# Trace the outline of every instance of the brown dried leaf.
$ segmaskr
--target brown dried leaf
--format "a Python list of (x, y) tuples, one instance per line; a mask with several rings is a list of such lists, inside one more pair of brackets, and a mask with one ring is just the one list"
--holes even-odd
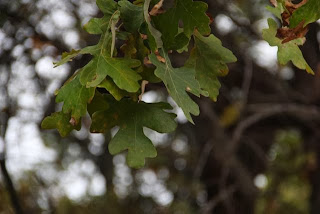
[(292, 29), (288, 28), (289, 27), (284, 27), (280, 28), (277, 30), (277, 34), (276, 36), (281, 39), (285, 39), (282, 42), (282, 44), (286, 43), (290, 41), (298, 38), (302, 38), (305, 37), (305, 36), (308, 31), (308, 25), (304, 27), (304, 21), (303, 21), (296, 27)]
[(156, 16), (165, 12), (162, 8), (162, 7), (164, 0), (160, 0), (152, 9), (149, 13), (151, 16)]

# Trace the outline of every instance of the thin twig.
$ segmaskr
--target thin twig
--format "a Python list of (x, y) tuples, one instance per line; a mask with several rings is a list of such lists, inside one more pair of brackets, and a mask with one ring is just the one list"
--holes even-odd
[(228, 188), (223, 190), (215, 197), (210, 200), (203, 208), (201, 212), (202, 213), (204, 214), (211, 213), (211, 212), (217, 205), (225, 200), (236, 191), (236, 187), (234, 186), (229, 186)]

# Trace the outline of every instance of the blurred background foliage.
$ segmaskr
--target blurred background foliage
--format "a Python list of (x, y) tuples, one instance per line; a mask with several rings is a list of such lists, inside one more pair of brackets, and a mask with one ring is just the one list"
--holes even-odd
[[(91, 134), (87, 131), (90, 124), (89, 116), (83, 119), (82, 129), (62, 139), (56, 131), (42, 131), (39, 126), (43, 117), (62, 107), (54, 103), (54, 92), (71, 74), (90, 60), (89, 56), (83, 56), (66, 65), (53, 69), (52, 61), (57, 61), (61, 52), (95, 44), (99, 39), (82, 31), (82, 26), (92, 17), (101, 16), (93, 0), (0, 0), (0, 159), (1, 163), (0, 184), (0, 214), (21, 213), (52, 213), (65, 214), (105, 213), (116, 214), (167, 213), (180, 214), (207, 213), (226, 214), (275, 213), (288, 214), (319, 213), (320, 207), (320, 143), (320, 77), (320, 22), (310, 25), (307, 41), (302, 50), (307, 61), (316, 72), (314, 77), (291, 66), (280, 67), (276, 60), (276, 48), (271, 47), (261, 39), (261, 30), (267, 27), (266, 19), (272, 15), (265, 10), (268, 0), (205, 0), (209, 5), (209, 13), (213, 16), (212, 31), (238, 57), (238, 62), (231, 65), (229, 75), (222, 79), (221, 93), (216, 104), (205, 98), (194, 98), (201, 108), (201, 115), (195, 118), (195, 126), (187, 122), (182, 113), (166, 93), (162, 85), (147, 86), (147, 91), (143, 99), (147, 102), (168, 100), (175, 108), (179, 125), (177, 131), (171, 134), (158, 134), (148, 129), (144, 130), (157, 146), (158, 157), (147, 161), (145, 168), (137, 170), (131, 169), (125, 164), (125, 154), (111, 156), (107, 150), (107, 145), (114, 132), (103, 134)], [(173, 54), (175, 66), (180, 64), (185, 58)], [(6, 169), (12, 181), (12, 186), (6, 176)]]

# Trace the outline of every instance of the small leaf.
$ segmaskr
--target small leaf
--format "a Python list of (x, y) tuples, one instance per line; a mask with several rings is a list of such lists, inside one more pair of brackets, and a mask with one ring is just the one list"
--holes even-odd
[(291, 60), (293, 64), (300, 69), (306, 70), (306, 71), (311, 74), (315, 74), (314, 73), (313, 71), (305, 60), (301, 51), (298, 46), (303, 44), (305, 40), (300, 38), (301, 39), (296, 39), (286, 43), (282, 44), (282, 40), (276, 37), (277, 31), (277, 23), (272, 19), (268, 19), (269, 29), (264, 29), (263, 32), (263, 37), (270, 45), (271, 46), (278, 46), (278, 60), (281, 65), (286, 65)]
[(44, 129), (57, 129), (62, 137), (64, 137), (68, 135), (73, 129), (80, 130), (81, 126), (80, 122), (79, 124), (75, 126), (73, 126), (70, 122), (71, 119), (70, 114), (65, 114), (62, 112), (56, 112), (47, 117), (42, 121), (41, 126)]
[(129, 92), (136, 92), (139, 90), (140, 86), (138, 82), (141, 78), (141, 76), (131, 69), (137, 67), (141, 64), (139, 60), (120, 58), (112, 58), (107, 55), (102, 53), (101, 55), (97, 56), (83, 68), (83, 71), (81, 75), (81, 83), (87, 85), (87, 87), (95, 87), (99, 85), (107, 76), (110, 76), (118, 87)]
[(117, 87), (117, 85), (109, 78), (107, 78), (101, 82), (97, 87), (101, 88), (105, 88), (117, 101), (119, 101), (125, 96), (129, 96), (129, 93)]
[(282, 4), (278, 4), (278, 5), (277, 7), (273, 7), (268, 5), (266, 8), (266, 9), (277, 17), (277, 18), (282, 19), (281, 15), (284, 11)]
[(117, 9), (117, 3), (113, 0), (96, 0), (96, 3), (99, 8), (104, 14), (108, 14), (112, 15)]
[(100, 18), (93, 18), (88, 21), (83, 27), (88, 33), (93, 34), (101, 34), (107, 30), (111, 16), (111, 15), (106, 16), (106, 14), (104, 17)]
[(127, 161), (129, 166), (136, 168), (144, 167), (145, 162), (145, 158), (152, 157), (156, 157), (157, 153), (151, 141), (144, 134), (143, 127), (149, 128), (161, 133), (166, 133), (174, 131), (176, 127), (174, 119), (176, 115), (163, 111), (166, 109), (171, 109), (170, 105), (166, 103), (155, 103), (149, 104), (142, 102), (137, 103), (123, 98), (120, 102), (108, 101), (113, 103), (107, 111), (100, 111), (93, 114), (91, 130), (93, 132), (105, 132), (116, 126), (120, 126), (119, 130), (109, 143), (109, 152), (114, 155), (128, 149)]
[(121, 18), (124, 24), (125, 29), (128, 31), (133, 33), (139, 29), (141, 25), (145, 20), (144, 21), (143, 7), (135, 5), (131, 3), (127, 0), (122, 0), (118, 2), (119, 6), (120, 6)]
[(221, 42), (218, 38), (213, 35), (206, 37), (203, 36), (198, 32), (196, 30), (194, 38), (195, 38), (196, 63), (195, 67), (196, 71), (196, 78), (199, 82), (201, 88), (209, 93), (209, 97), (213, 100), (216, 101), (221, 85), (218, 79), (221, 76), (225, 76), (228, 72), (228, 68), (226, 64), (229, 63), (236, 62), (237, 58), (233, 54), (231, 51), (223, 47)]
[(94, 95), (95, 89), (93, 88), (87, 88), (80, 83), (79, 79), (79, 75), (76, 75), (74, 79), (69, 82), (68, 82), (59, 90), (56, 98), (56, 102), (64, 102), (64, 104), (62, 110), (65, 114), (71, 113), (71, 117), (74, 118), (76, 124), (78, 124), (81, 117), (85, 115), (87, 111), (87, 105), (92, 99)]
[[(210, 22), (210, 18), (206, 14), (208, 7), (206, 3), (198, 1), (196, 3), (192, 0), (175, 0), (174, 6), (165, 13), (154, 17), (151, 19), (155, 22), (155, 26), (162, 34), (162, 38), (164, 46), (167, 50), (175, 49), (174, 50), (180, 49), (185, 46), (188, 42), (195, 29), (197, 29), (200, 33), (204, 35), (208, 35), (211, 31), (209, 26)], [(183, 26), (183, 33), (179, 33), (179, 23), (181, 22)]]
[(187, 91), (199, 97), (201, 93), (200, 87), (198, 82), (195, 78), (195, 72), (194, 68), (185, 67), (179, 68), (173, 68), (170, 62), (168, 55), (163, 51), (162, 55), (165, 59), (165, 63), (158, 62), (157, 56), (153, 53), (148, 57), (155, 66), (156, 66), (155, 75), (161, 79), (165, 84), (170, 95), (175, 101), (179, 107), (181, 107), (186, 117), (189, 121), (193, 123), (192, 118), (190, 114), (199, 115), (199, 108), (197, 104), (190, 98), (186, 91), (188, 88), (189, 90)]

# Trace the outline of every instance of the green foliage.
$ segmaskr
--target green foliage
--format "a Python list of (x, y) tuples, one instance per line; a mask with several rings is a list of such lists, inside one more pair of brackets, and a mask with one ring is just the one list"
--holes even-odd
[(316, 21), (319, 19), (320, 19), (320, 1), (318, 0), (308, 0), (305, 4), (296, 10), (293, 14), (290, 20), (290, 26), (291, 28), (296, 27), (299, 23), (303, 21), (304, 22), (304, 26), (306, 26), (306, 25)]
[(168, 55), (163, 51), (163, 56), (166, 62), (164, 63), (159, 62), (155, 54), (151, 54), (149, 58), (151, 61), (157, 68), (155, 72), (156, 76), (163, 80), (163, 81), (166, 86), (169, 93), (172, 97), (177, 103), (179, 107), (181, 107), (188, 120), (193, 123), (190, 113), (194, 115), (199, 115), (199, 108), (197, 104), (188, 96), (187, 91), (199, 97), (200, 97), (201, 92), (199, 83), (195, 80), (195, 69), (187, 67), (177, 68), (173, 68), (170, 62)]
[(69, 114), (65, 114), (62, 112), (56, 112), (47, 117), (42, 121), (41, 127), (44, 129), (52, 129), (56, 128), (59, 132), (62, 137), (64, 137), (68, 135), (73, 129), (80, 130), (81, 126), (80, 123), (76, 126), (75, 126), (70, 123), (70, 116)]
[(264, 29), (263, 32), (263, 38), (272, 46), (277, 46), (278, 48), (278, 57), (279, 63), (282, 65), (286, 65), (290, 60), (297, 67), (301, 69), (305, 69), (307, 72), (312, 74), (314, 73), (313, 71), (305, 60), (301, 51), (298, 46), (303, 44), (305, 40), (305, 39), (302, 38), (296, 39), (286, 43), (282, 43), (282, 40), (276, 37), (277, 31), (277, 23), (272, 19), (268, 19), (269, 29)]
[(145, 161), (143, 160), (147, 157), (155, 157), (157, 153), (151, 141), (143, 134), (143, 127), (149, 128), (161, 133), (165, 133), (174, 131), (176, 127), (176, 124), (174, 120), (175, 115), (164, 111), (172, 108), (168, 103), (155, 103), (149, 104), (142, 102), (138, 103), (128, 99), (122, 99), (119, 103), (107, 97), (110, 108), (103, 111), (98, 111), (93, 114), (91, 130), (93, 133), (98, 132), (104, 132), (118, 125), (120, 128), (116, 135), (114, 136), (109, 145), (109, 150), (111, 154), (116, 154), (124, 150), (128, 150), (128, 154), (127, 161), (129, 166), (137, 168), (144, 166)]
[(227, 63), (231, 63), (237, 60), (231, 51), (223, 47), (221, 42), (218, 38), (213, 35), (206, 37), (202, 36), (199, 32), (196, 32), (194, 37), (195, 39), (195, 48), (194, 52), (195, 62), (196, 78), (199, 82), (202, 89), (208, 92), (209, 96), (212, 100), (216, 101), (221, 85), (218, 79), (219, 76), (225, 76), (228, 72)]
[(79, 79), (79, 75), (76, 74), (76, 76), (64, 85), (57, 93), (56, 102), (64, 102), (64, 104), (62, 110), (64, 114), (66, 114), (71, 113), (71, 117), (75, 120), (75, 124), (79, 124), (78, 123), (81, 117), (85, 115), (87, 111), (87, 103), (89, 103), (92, 99), (93, 98), (95, 89), (93, 88), (87, 88), (80, 83)]
[[(174, 6), (165, 13), (158, 16), (154, 16), (152, 20), (154, 21), (156, 27), (162, 34), (162, 39), (164, 44), (164, 48), (169, 49), (174, 49), (178, 50), (184, 46), (188, 43), (190, 38), (193, 33), (195, 28), (202, 34), (206, 35), (210, 34), (210, 29), (209, 24), (210, 20), (206, 13), (208, 6), (203, 2), (195, 2), (192, 0), (176, 0)], [(183, 24), (182, 32), (179, 32), (179, 22), (182, 22)]]
[[(115, 126), (121, 127), (109, 144), (109, 151), (113, 154), (128, 150), (127, 162), (131, 167), (143, 167), (146, 157), (156, 157), (156, 151), (150, 140), (144, 135), (143, 128), (147, 127), (162, 133), (170, 132), (175, 129), (174, 115), (164, 111), (172, 108), (168, 104), (160, 103), (147, 104), (138, 99), (144, 91), (144, 84), (147, 80), (150, 84), (163, 82), (169, 94), (183, 111), (188, 120), (193, 123), (192, 115), (199, 115), (199, 108), (187, 92), (198, 97), (207, 96), (216, 102), (220, 87), (219, 77), (225, 76), (228, 72), (227, 64), (237, 60), (231, 51), (223, 47), (221, 41), (210, 33), (210, 18), (206, 13), (208, 6), (205, 2), (190, 0), (174, 0), (172, 6), (163, 11), (154, 6), (161, 6), (161, 1), (155, 0), (136, 1), (132, 3), (127, 0), (97, 0), (97, 4), (104, 16), (100, 18), (92, 18), (83, 28), (90, 34), (100, 35), (100, 39), (97, 45), (87, 47), (62, 54), (61, 60), (53, 65), (59, 66), (82, 54), (90, 54), (93, 58), (82, 68), (58, 91), (56, 101), (63, 102), (62, 111), (54, 114), (44, 119), (42, 127), (48, 129), (57, 128), (61, 135), (66, 136), (71, 130), (80, 128), (80, 120), (88, 112), (92, 120), (91, 132), (108, 132)], [(277, 27), (275, 21), (269, 20), (269, 29), (264, 30), (263, 37), (270, 45), (279, 47), (278, 57), (280, 64), (285, 64), (290, 61), (299, 68), (305, 69), (312, 74), (311, 69), (304, 59), (298, 46), (303, 44), (303, 38), (293, 40), (287, 43), (276, 37)], [(306, 24), (315, 21), (319, 16), (316, 8), (320, 7), (317, 1), (309, 0), (307, 4), (295, 11), (291, 19), (292, 26), (301, 21), (301, 16), (305, 17)], [(173, 67), (170, 58), (171, 52), (189, 54), (189, 58), (183, 67)], [(268, 8), (280, 18), (284, 8), (284, 1), (278, 0), (278, 8)], [(312, 14), (305, 16), (305, 12), (309, 7), (314, 7)], [(99, 92), (102, 87), (111, 95), (104, 95)], [(116, 40), (122, 40), (122, 46), (118, 47)]]

